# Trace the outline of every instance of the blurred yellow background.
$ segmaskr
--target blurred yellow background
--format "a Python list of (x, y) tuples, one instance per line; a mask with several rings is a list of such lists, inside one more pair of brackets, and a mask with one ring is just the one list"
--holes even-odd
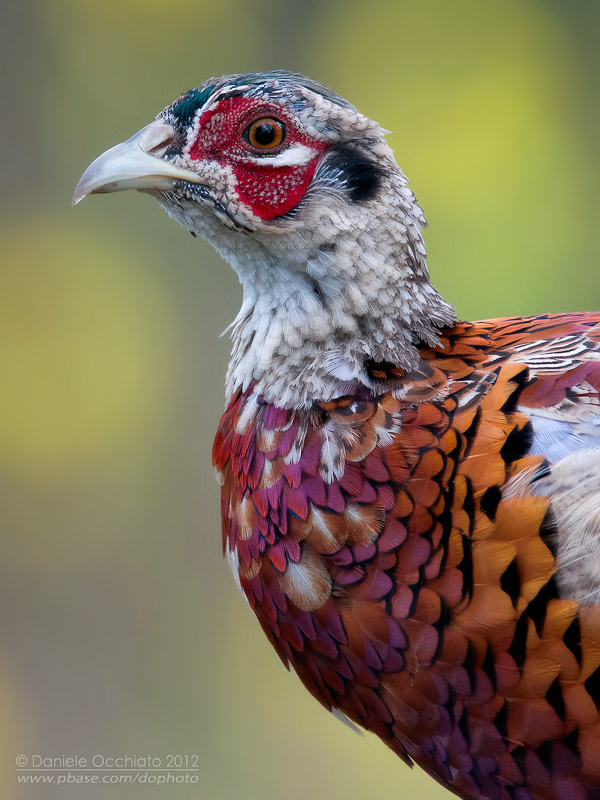
[[(600, 5), (593, 0), (509, 0), (339, 1), (205, 0), (5, 0), (0, 301), (0, 461), (2, 521), (0, 691), (0, 798), (198, 798), (212, 800), (444, 798), (449, 795), (417, 770), (410, 771), (372, 736), (359, 737), (323, 711), (278, 661), (237, 591), (221, 555), (218, 491), (209, 453), (222, 405), (229, 341), (217, 337), (235, 314), (241, 297), (237, 280), (206, 244), (187, 235), (146, 197), (129, 193), (91, 199), (71, 210), (70, 197), (80, 173), (98, 153), (133, 134), (181, 92), (216, 74), (279, 67), (298, 70), (330, 85), (391, 131), (390, 140), (430, 221), (427, 237), (433, 280), (464, 318), (600, 308), (598, 241)], [(15, 756), (19, 755), (199, 755), (199, 783), (178, 786), (25, 787), (16, 783)]]

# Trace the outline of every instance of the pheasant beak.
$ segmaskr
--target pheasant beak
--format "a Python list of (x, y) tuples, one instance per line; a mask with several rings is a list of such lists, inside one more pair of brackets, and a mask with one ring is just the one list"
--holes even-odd
[(72, 204), (77, 204), (86, 196), (93, 193), (106, 193), (134, 189), (144, 191), (168, 190), (173, 188), (174, 183), (179, 180), (197, 183), (202, 183), (198, 175), (162, 159), (162, 157), (175, 136), (173, 128), (162, 120), (156, 120), (139, 131), (128, 140), (111, 148), (98, 157), (84, 172), (75, 189)]

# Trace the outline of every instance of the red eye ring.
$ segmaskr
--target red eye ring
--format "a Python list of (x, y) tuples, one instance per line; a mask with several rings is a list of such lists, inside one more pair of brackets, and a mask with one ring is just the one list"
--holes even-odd
[(279, 146), (284, 140), (286, 133), (284, 124), (275, 118), (267, 117), (261, 117), (250, 124), (244, 132), (244, 136), (251, 146), (259, 150), (270, 150)]

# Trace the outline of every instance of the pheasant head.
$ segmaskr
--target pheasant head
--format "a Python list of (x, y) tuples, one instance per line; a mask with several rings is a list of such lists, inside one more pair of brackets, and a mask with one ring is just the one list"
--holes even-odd
[(279, 72), (233, 75), (210, 80), (180, 96), (135, 136), (102, 154), (84, 173), (75, 191), (74, 203), (89, 194), (133, 188), (153, 195), (169, 214), (192, 233), (207, 239), (237, 272), (243, 287), (243, 305), (232, 327), (233, 348), (228, 377), (228, 395), (252, 384), (258, 393), (281, 407), (299, 407), (361, 388), (385, 390), (391, 383), (368, 365), (390, 362), (402, 373), (419, 370), (418, 344), (437, 344), (439, 329), (454, 324), (454, 311), (430, 284), (422, 235), (424, 216), (378, 125), (326, 87), (293, 73)]

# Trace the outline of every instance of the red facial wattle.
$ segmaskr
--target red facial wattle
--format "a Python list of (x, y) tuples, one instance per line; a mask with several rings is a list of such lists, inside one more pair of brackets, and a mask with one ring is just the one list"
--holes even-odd
[(308, 165), (300, 167), (273, 167), (249, 166), (241, 165), (234, 168), (234, 173), (238, 179), (237, 190), (240, 200), (252, 208), (253, 212), (264, 220), (271, 220), (286, 213), (296, 206), (305, 193), (316, 167), (316, 157)]
[[(197, 135), (188, 152), (191, 160), (216, 160), (221, 164), (230, 166), (237, 180), (236, 190), (241, 201), (263, 220), (271, 220), (288, 212), (297, 205), (305, 193), (316, 168), (320, 154), (325, 147), (325, 142), (312, 140), (296, 129), (279, 108), (268, 107), (256, 99), (239, 97), (225, 99), (203, 114), (197, 124)], [(281, 120), (286, 126), (286, 136), (281, 145), (272, 149), (264, 149), (260, 154), (244, 139), (243, 133), (252, 122), (262, 116), (273, 116)], [(260, 156), (274, 157), (297, 143), (312, 149), (316, 154), (309, 162), (299, 165), (275, 165), (271, 163), (260, 163)]]

